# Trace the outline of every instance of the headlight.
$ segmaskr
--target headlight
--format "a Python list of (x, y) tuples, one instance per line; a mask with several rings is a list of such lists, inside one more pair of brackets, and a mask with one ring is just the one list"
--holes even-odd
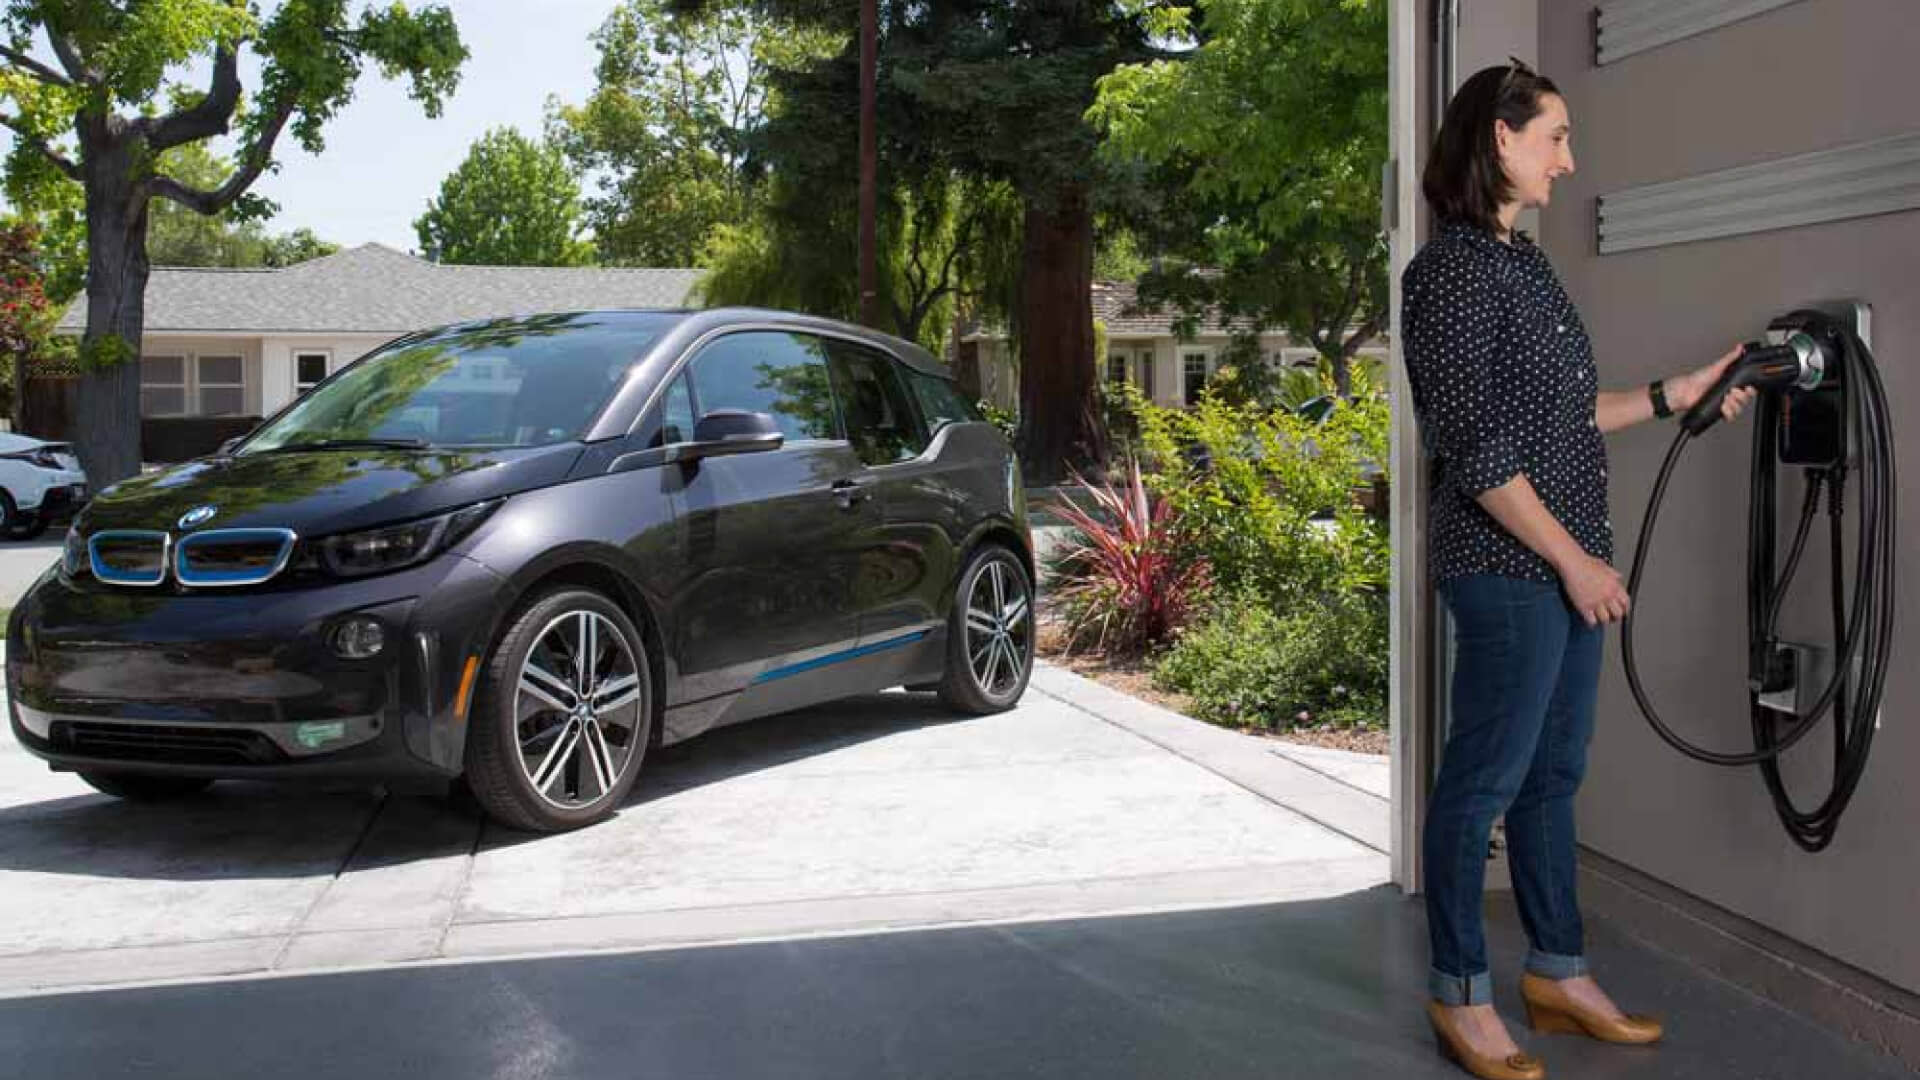
[(391, 526), (321, 538), (314, 541), (314, 549), (321, 567), (330, 574), (343, 577), (355, 577), (401, 569), (430, 559), (469, 533), (504, 501), (492, 500), (433, 517)]
[(83, 535), (76, 526), (70, 525), (64, 538), (61, 564), (63, 573), (70, 577), (90, 571), (90, 558), (87, 545)]

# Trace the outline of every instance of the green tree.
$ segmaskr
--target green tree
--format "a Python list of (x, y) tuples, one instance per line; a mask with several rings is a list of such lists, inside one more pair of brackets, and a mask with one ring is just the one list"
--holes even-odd
[(559, 149), (528, 138), (510, 127), (489, 131), (473, 144), (466, 158), (442, 183), (439, 195), (414, 224), (423, 253), (435, 261), (459, 264), (519, 266), (577, 266), (592, 262), (592, 245), (579, 238), (581, 209), (578, 183)]
[(1184, 63), (1128, 65), (1105, 77), (1092, 116), (1108, 135), (1107, 154), (1180, 170), (1187, 177), (1178, 212), (1161, 215), (1160, 246), (1178, 256), (1141, 278), (1142, 300), (1174, 304), (1194, 321), (1210, 310), (1223, 323), (1242, 317), (1261, 327), (1284, 327), (1321, 353), (1342, 396), (1351, 395), (1350, 361), (1360, 346), (1386, 328), (1388, 305), (1387, 254), (1379, 223), (1380, 179), (1387, 148), (1387, 8), (1384, 0), (1200, 0), (1194, 14), (1179, 16), (1168, 28), (1195, 45)]
[[(10, 187), (76, 182), (84, 189), (87, 231), (87, 324), (81, 353), (89, 369), (78, 388), (76, 450), (96, 483), (112, 483), (138, 470), (139, 410), (137, 354), (143, 327), (150, 203), (164, 198), (206, 215), (230, 209), (245, 218), (258, 218), (267, 207), (249, 188), (274, 161), (275, 146), (286, 129), (308, 153), (322, 151), (324, 124), (351, 100), (356, 79), (369, 60), (390, 76), (409, 75), (412, 94), (432, 116), (453, 89), (466, 54), (448, 10), (430, 6), (413, 13), (398, 2), (349, 16), (346, 0), (285, 0), (265, 19), (245, 0), (7, 0), (0, 22), (7, 40), (0, 48), (0, 97), (7, 107), (0, 120), (16, 136), (7, 167)], [(167, 151), (230, 132), (238, 124), (240, 148), (233, 173), (211, 188), (192, 186), (166, 173), (160, 162)], [(260, 58), (260, 85), (242, 110), (239, 53), (245, 47)], [(171, 74), (198, 57), (210, 59), (210, 80), (204, 91), (182, 85)], [(34, 40), (44, 33), (52, 58), (34, 55)]]
[[(242, 218), (230, 208), (208, 216), (169, 200), (159, 200), (150, 208), (147, 241), (148, 262), (156, 266), (228, 267), (256, 267), (264, 264), (265, 230), (259, 221)], [(206, 189), (216, 187), (232, 170), (232, 164), (215, 156), (205, 143), (188, 143), (163, 153), (160, 164), (165, 174), (193, 188)]]
[[(1105, 461), (1093, 344), (1091, 297), (1096, 214), (1110, 214), (1123, 227), (1143, 206), (1153, 170), (1096, 156), (1097, 135), (1087, 118), (1098, 79), (1119, 65), (1163, 56), (1154, 43), (1175, 5), (1152, 0), (1105, 4), (1043, 0), (931, 0), (921, 4), (880, 6), (878, 113), (880, 191), (917, 193), (929, 179), (951, 174), (973, 183), (1005, 185), (1017, 201), (1018, 221), (994, 240), (1013, 239), (1017, 273), (983, 278), (1004, 301), (1020, 362), (1022, 452), (1030, 476), (1043, 482)], [(858, 110), (858, 53), (850, 41), (837, 54), (776, 72), (764, 159), (779, 189), (783, 175), (822, 218), (852, 204), (856, 160), (850, 148)], [(747, 0), (752, 9), (844, 33), (859, 22), (856, 0)], [(811, 113), (814, 146), (781, 151), (774, 136), (786, 116)], [(852, 265), (855, 231), (849, 215), (827, 250)], [(683, 0), (701, 11), (738, 0)]]
[(320, 238), (309, 228), (301, 227), (287, 233), (267, 237), (263, 257), (265, 266), (279, 268), (336, 253), (340, 249), (338, 245)]
[(766, 112), (768, 66), (820, 51), (841, 35), (799, 31), (738, 5), (718, 5), (698, 11), (678, 11), (670, 0), (623, 0), (594, 36), (599, 53), (596, 89), (584, 104), (552, 106), (548, 134), (595, 187), (585, 205), (602, 261), (619, 265), (696, 266), (717, 226), (748, 222), (755, 206), (756, 176), (748, 158), (748, 142)]

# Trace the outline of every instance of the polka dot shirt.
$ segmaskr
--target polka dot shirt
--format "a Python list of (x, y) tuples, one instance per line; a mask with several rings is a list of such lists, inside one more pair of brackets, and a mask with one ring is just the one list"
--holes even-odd
[(1547, 508), (1589, 555), (1611, 562), (1613, 552), (1604, 440), (1596, 424), (1597, 375), (1590, 338), (1543, 251), (1517, 229), (1510, 245), (1468, 222), (1447, 221), (1411, 262), (1403, 277), (1402, 319), (1404, 351), (1423, 440), (1433, 459), (1430, 511), (1430, 555), (1435, 581), (1470, 574), (1492, 574), (1549, 582), (1558, 581), (1550, 565), (1503, 528), (1474, 498), (1524, 473)]

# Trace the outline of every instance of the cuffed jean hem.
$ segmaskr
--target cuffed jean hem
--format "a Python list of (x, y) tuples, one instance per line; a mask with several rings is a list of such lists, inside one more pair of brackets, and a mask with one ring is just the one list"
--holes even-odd
[(1486, 1005), (1492, 1003), (1492, 985), (1490, 973), (1484, 971), (1470, 976), (1449, 975), (1434, 969), (1429, 972), (1429, 994), (1436, 1001), (1446, 1006)]
[(1525, 971), (1539, 977), (1555, 980), (1562, 980), (1587, 975), (1590, 970), (1585, 957), (1581, 955), (1558, 955), (1530, 949), (1525, 964)]

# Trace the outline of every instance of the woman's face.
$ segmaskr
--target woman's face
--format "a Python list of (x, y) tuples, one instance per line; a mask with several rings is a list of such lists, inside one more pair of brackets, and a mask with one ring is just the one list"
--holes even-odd
[(1557, 95), (1545, 94), (1539, 98), (1541, 111), (1520, 129), (1509, 128), (1505, 122), (1495, 119), (1495, 133), (1499, 156), (1515, 197), (1523, 209), (1548, 206), (1553, 181), (1575, 170), (1570, 144), (1570, 126), (1565, 101)]

